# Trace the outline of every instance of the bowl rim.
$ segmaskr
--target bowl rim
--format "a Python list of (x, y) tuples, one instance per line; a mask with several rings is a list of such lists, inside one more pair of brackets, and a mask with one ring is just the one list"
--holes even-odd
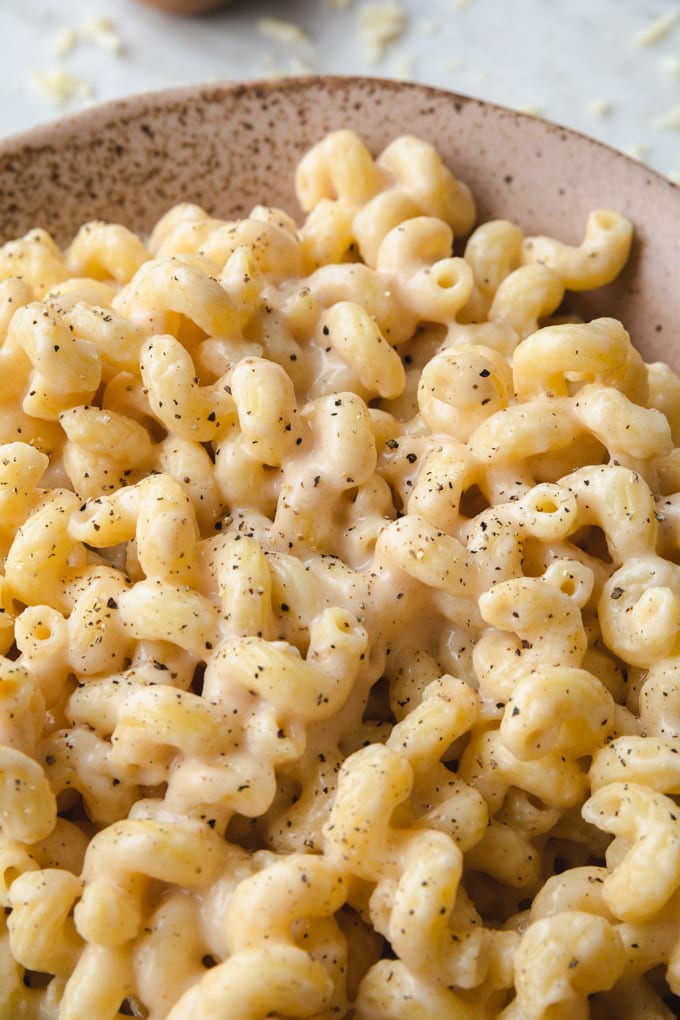
[[(305, 75), (238, 81), (199, 82), (133, 93), (77, 110), (0, 139), (0, 237), (6, 241), (20, 236), (40, 222), (60, 244), (68, 244), (84, 221), (112, 218), (145, 235), (174, 203), (193, 202), (219, 218), (242, 218), (256, 204), (274, 204), (298, 218), (301, 212), (293, 188), (293, 162), (329, 131), (348, 127), (361, 135), (374, 155), (399, 134), (419, 135), (433, 144), (456, 177), (469, 185), (475, 198), (478, 224), (503, 217), (517, 223), (527, 235), (548, 234), (574, 246), (581, 244), (588, 215), (596, 209), (617, 209), (633, 222), (634, 236), (630, 259), (617, 279), (604, 287), (571, 295), (565, 311), (589, 319), (612, 315), (622, 321), (647, 360), (669, 360), (680, 371), (680, 295), (675, 268), (680, 261), (680, 187), (654, 169), (596, 138), (542, 117), (438, 86), (386, 77), (353, 75)], [(281, 175), (271, 169), (276, 158), (292, 172)], [(176, 142), (181, 153), (176, 174), (172, 154)]]
[(655, 168), (608, 143), (585, 132), (552, 119), (467, 93), (415, 81), (375, 75), (337, 74), (316, 74), (310, 74), (236, 80), (199, 81), (191, 83), (138, 91), (97, 102), (77, 110), (68, 111), (19, 131), (0, 136), (0, 157), (4, 157), (21, 148), (38, 148), (53, 140), (54, 132), (61, 130), (72, 134), (101, 121), (112, 120), (127, 112), (134, 113), (141, 103), (151, 106), (171, 105), (213, 96), (218, 94), (236, 99), (243, 95), (282, 94), (321, 87), (345, 88), (352, 83), (410, 92), (494, 111), (498, 116), (517, 119), (521, 123), (531, 123), (547, 134), (561, 132), (578, 139), (584, 144), (623, 160), (630, 166), (635, 166), (671, 189), (680, 192), (680, 186)]

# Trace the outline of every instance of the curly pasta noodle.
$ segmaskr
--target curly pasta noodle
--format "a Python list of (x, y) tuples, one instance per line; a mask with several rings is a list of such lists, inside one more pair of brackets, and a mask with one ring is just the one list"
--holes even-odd
[(325, 137), (301, 159), (296, 180), (304, 221), (265, 205), (230, 223), (187, 203), (169, 210), (146, 239), (100, 220), (85, 224), (64, 251), (40, 228), (0, 248), (0, 898), (0, 1017), (27, 1020), (186, 1020), (260, 1020), (271, 1015), (320, 1020), (558, 1020), (676, 1016), (680, 993), (680, 475), (679, 379), (664, 365), (644, 365), (622, 324), (610, 317), (582, 323), (558, 314), (565, 292), (601, 286), (614, 278), (627, 259), (633, 227), (614, 210), (594, 210), (579, 245), (524, 234), (510, 219), (475, 225), (474, 199), (426, 141), (402, 136), (375, 157), (350, 130)]

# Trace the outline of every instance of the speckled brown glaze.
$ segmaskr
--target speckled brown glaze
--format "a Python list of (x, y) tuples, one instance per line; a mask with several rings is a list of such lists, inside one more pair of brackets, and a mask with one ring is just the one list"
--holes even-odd
[(91, 218), (115, 219), (143, 232), (175, 201), (195, 201), (217, 215), (240, 215), (258, 201), (280, 205), (296, 214), (291, 173), (302, 152), (328, 131), (346, 126), (357, 130), (376, 153), (397, 134), (414, 133), (435, 143), (451, 168), (474, 188), (481, 218), (508, 216), (529, 232), (550, 232), (572, 243), (581, 239), (586, 214), (595, 207), (614, 207), (633, 219), (637, 237), (630, 265), (618, 282), (591, 295), (574, 297), (574, 304), (586, 315), (614, 314), (625, 322), (646, 358), (670, 360), (680, 370), (680, 189), (641, 164), (583, 136), (540, 120), (470, 98), (419, 85), (378, 79), (308, 77), (236, 85), (191, 86), (105, 104), (0, 142), (0, 237), (4, 240), (39, 224), (50, 230), (61, 243), (68, 241), (80, 223)]

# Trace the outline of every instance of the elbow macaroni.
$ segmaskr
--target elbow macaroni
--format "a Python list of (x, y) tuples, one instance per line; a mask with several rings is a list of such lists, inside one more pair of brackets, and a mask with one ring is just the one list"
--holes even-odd
[(356, 135), (343, 129), (318, 142), (300, 161), (295, 183), (305, 222), (263, 205), (228, 223), (187, 202), (167, 212), (146, 240), (119, 225), (92, 221), (63, 250), (41, 229), (0, 248), (0, 880), (0, 1017), (34, 1019), (262, 1020), (271, 1015), (328, 1020), (544, 1020), (671, 1015), (680, 998), (680, 610), (677, 378), (666, 366), (643, 364), (621, 322), (559, 316), (564, 294), (611, 282), (627, 260), (633, 226), (617, 211), (594, 210), (579, 245), (525, 234), (509, 219), (474, 226), (474, 198), (426, 142), (403, 136), (375, 158)]

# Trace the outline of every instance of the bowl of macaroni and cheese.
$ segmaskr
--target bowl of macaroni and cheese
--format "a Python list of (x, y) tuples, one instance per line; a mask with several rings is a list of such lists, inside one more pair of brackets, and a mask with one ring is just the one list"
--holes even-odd
[(0, 313), (3, 413), (0, 419), (0, 1016), (69, 1020), (308, 1017), (324, 1020), (543, 1020), (677, 1016), (680, 1005), (680, 305), (676, 286), (680, 190), (642, 165), (558, 126), (466, 97), (385, 79), (315, 78), (192, 87), (116, 101), (0, 143)]

